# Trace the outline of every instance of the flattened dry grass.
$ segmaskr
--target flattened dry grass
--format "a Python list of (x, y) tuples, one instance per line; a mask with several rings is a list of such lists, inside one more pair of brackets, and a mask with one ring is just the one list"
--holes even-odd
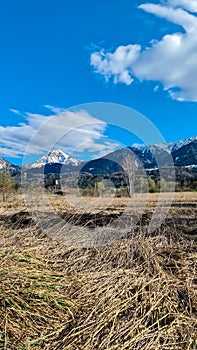
[(73, 304), (66, 294), (66, 288), (69, 283), (69, 278), (57, 271), (50, 269), (45, 263), (43, 256), (39, 259), (32, 256), (32, 252), (23, 254), (12, 251), (1, 251), (0, 277), (1, 281), (0, 290), (0, 349), (29, 349), (36, 345), (37, 347), (42, 345), (45, 338), (49, 333), (54, 332), (61, 323), (65, 322), (69, 315), (72, 317)]
[(78, 311), (79, 317), (70, 321), (60, 332), (56, 339), (52, 339), (45, 345), (47, 349), (63, 350), (86, 349), (114, 350), (157, 349), (193, 350), (197, 348), (197, 281), (196, 277), (197, 263), (196, 247), (189, 241), (171, 242), (165, 237), (146, 237), (142, 235), (134, 245), (125, 241), (119, 242), (109, 250), (91, 249), (87, 252), (72, 252), (67, 261), (68, 270), (74, 268), (71, 262), (76, 260), (75, 266), (81, 279), (81, 287), (72, 295), (80, 307)]
[[(21, 228), (17, 225), (4, 227), (3, 221), (1, 233), (2, 246), (0, 250), (1, 257), (0, 274), (1, 281), (0, 292), (0, 331), (1, 336), (0, 349), (13, 350), (83, 350), (193, 350), (197, 349), (197, 241), (194, 236), (185, 234), (189, 228), (190, 222), (195, 226), (196, 214), (195, 207), (172, 207), (169, 224), (164, 225), (152, 236), (145, 234), (143, 225), (136, 231), (130, 233), (127, 238), (123, 238), (110, 245), (99, 247), (78, 249), (64, 246), (52, 241), (32, 224), (26, 227)], [(184, 226), (184, 235), (180, 234)], [(177, 229), (178, 219), (181, 223)]]

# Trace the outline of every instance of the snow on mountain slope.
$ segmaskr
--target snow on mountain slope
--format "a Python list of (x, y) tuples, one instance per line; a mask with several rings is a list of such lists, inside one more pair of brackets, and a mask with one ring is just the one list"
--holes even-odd
[(70, 157), (68, 154), (60, 150), (51, 150), (47, 154), (43, 156), (35, 162), (36, 163), (31, 164), (31, 168), (39, 168), (46, 165), (46, 164), (50, 164), (57, 163), (65, 165), (78, 166), (82, 161), (75, 158)]
[[(197, 164), (197, 135), (189, 138), (175, 142), (167, 143), (157, 143), (150, 145), (134, 145), (130, 147), (125, 147), (121, 149), (114, 151), (101, 158), (107, 158), (117, 162), (121, 164), (121, 160), (128, 154), (128, 150), (132, 151), (142, 164), (146, 168), (153, 168), (157, 167), (155, 157), (162, 159), (165, 165), (165, 154), (171, 153), (175, 166), (193, 166)], [(68, 166), (72, 171), (72, 167), (76, 167), (80, 165), (83, 165), (83, 161), (72, 157), (68, 154), (60, 150), (51, 150), (45, 155), (40, 158), (34, 163), (25, 165), (24, 168), (29, 169), (33, 169), (38, 170), (47, 164), (53, 164), (57, 163)], [(6, 169), (13, 171), (20, 168), (20, 167), (14, 165), (2, 158), (0, 158), (0, 170)]]
[(183, 147), (191, 143), (192, 142), (197, 140), (197, 136), (192, 136), (194, 137), (187, 138), (183, 140), (180, 140), (176, 142), (162, 143), (155, 143), (155, 144), (148, 146), (143, 147), (145, 148), (151, 148), (152, 146), (155, 147), (161, 148), (170, 153), (174, 152)]
[(149, 145), (145, 145), (126, 147), (115, 151), (105, 156), (105, 157), (113, 160), (120, 164), (125, 156), (128, 152), (128, 150), (137, 157), (138, 160), (140, 161), (144, 168), (158, 168), (157, 160), (160, 160), (160, 162), (163, 166), (167, 166), (169, 163), (169, 155), (171, 155), (173, 161), (175, 166), (186, 166), (196, 164), (197, 158), (197, 135), (189, 138), (175, 142), (169, 143), (157, 143)]
[(3, 158), (0, 158), (0, 173), (1, 173), (5, 171), (5, 172), (9, 172), (11, 175), (16, 176), (14, 175), (20, 176), (20, 167), (11, 163)]
[(0, 170), (4, 170), (2, 169), (8, 170), (15, 167), (15, 166), (11, 164), (11, 163), (6, 160), (2, 158), (0, 158)]

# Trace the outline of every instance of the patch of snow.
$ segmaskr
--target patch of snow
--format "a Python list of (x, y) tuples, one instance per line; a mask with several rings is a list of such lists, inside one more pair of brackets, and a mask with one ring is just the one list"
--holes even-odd
[(31, 168), (39, 168), (46, 165), (46, 164), (57, 163), (64, 165), (78, 166), (82, 161), (75, 158), (70, 157), (68, 154), (60, 150), (51, 150), (47, 154), (43, 156), (35, 162), (36, 163), (31, 164)]
[(187, 168), (197, 168), (197, 164), (194, 164), (185, 166), (183, 167)]
[(155, 147), (160, 148), (168, 152), (169, 153), (175, 152), (176, 151), (182, 147), (187, 145), (191, 143), (192, 142), (197, 140), (197, 136), (192, 136), (194, 137), (186, 138), (186, 139), (175, 142), (163, 143), (156, 143), (145, 147), (144, 151), (144, 153), (146, 149), (150, 149), (155, 148)]
[(4, 159), (2, 158), (0, 158), (0, 170), (4, 170), (3, 169), (7, 170), (8, 168), (12, 168), (15, 166), (12, 166), (12, 164)]

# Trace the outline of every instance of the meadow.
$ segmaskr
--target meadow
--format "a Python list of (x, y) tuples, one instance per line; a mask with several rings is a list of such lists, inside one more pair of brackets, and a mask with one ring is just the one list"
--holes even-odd
[[(149, 232), (147, 228), (151, 220), (158, 198), (158, 194), (148, 194), (144, 205), (143, 197), (137, 196), (130, 201), (126, 198), (86, 198), (82, 201), (75, 196), (48, 196), (48, 200), (56, 215), (69, 222), (79, 233), (85, 227), (91, 230), (98, 226), (103, 230), (108, 225), (112, 225), (125, 212), (135, 219), (132, 227), (121, 233), (115, 239), (104, 244), (85, 246), (78, 244), (71, 246), (42, 230), (38, 222), (33, 219), (22, 196), (9, 197), (0, 207), (1, 242), (0, 253), (0, 274), (1, 278), (0, 295), (0, 349), (13, 350), (36, 350), (40, 349), (53, 350), (97, 349), (102, 350), (138, 350), (197, 349), (197, 216), (197, 192), (177, 192), (174, 196), (167, 216), (154, 232)], [(161, 199), (163, 208), (168, 205), (169, 193), (163, 193)], [(43, 211), (42, 205), (39, 210)]]

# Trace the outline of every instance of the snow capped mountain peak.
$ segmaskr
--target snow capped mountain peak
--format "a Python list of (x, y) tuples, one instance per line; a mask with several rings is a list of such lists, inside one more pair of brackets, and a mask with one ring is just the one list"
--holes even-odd
[(0, 170), (5, 169), (7, 169), (10, 165), (11, 167), (11, 163), (10, 163), (4, 159), (2, 158), (0, 158)]
[(181, 140), (176, 142), (172, 142), (156, 143), (144, 147), (144, 150), (148, 148), (150, 149), (154, 149), (156, 146), (156, 148), (160, 148), (170, 153), (174, 152), (181, 148), (182, 147), (187, 145), (197, 140), (197, 136), (192, 136), (192, 137)]
[(172, 150), (170, 151), (174, 151), (173, 152), (184, 146), (185, 146), (193, 142), (193, 141), (197, 141), (197, 136), (192, 136), (194, 137), (187, 138), (174, 143), (172, 147)]
[(3, 158), (0, 158), (0, 172), (5, 171), (11, 172), (12, 173), (17, 171), (18, 167), (18, 166), (11, 163)]
[[(132, 146), (128, 147), (136, 156), (142, 164), (146, 169), (152, 169), (158, 167), (157, 160), (161, 161), (164, 167), (168, 165), (170, 159), (174, 162), (174, 165), (179, 167), (183, 165), (183, 167), (192, 165), (192, 166), (197, 164), (197, 135), (189, 138), (175, 142), (169, 143), (156, 143), (148, 145), (143, 145), (139, 147)], [(116, 161), (116, 162), (121, 164), (121, 160), (127, 155), (127, 148), (123, 148), (113, 152), (106, 156), (106, 157)], [(167, 156), (170, 155), (171, 159)]]
[(53, 150), (49, 151), (49, 152), (46, 157), (46, 163), (60, 163), (62, 164), (67, 161), (70, 157), (68, 154), (60, 150)]
[(16, 169), (18, 167), (16, 166), (3, 158), (0, 158), (0, 171), (4, 170), (7, 171), (12, 171)]
[(64, 165), (78, 166), (82, 161), (75, 158), (73, 158), (69, 155), (61, 150), (51, 150), (45, 155), (40, 158), (34, 163), (31, 166), (31, 168), (39, 168), (48, 164), (58, 163)]

